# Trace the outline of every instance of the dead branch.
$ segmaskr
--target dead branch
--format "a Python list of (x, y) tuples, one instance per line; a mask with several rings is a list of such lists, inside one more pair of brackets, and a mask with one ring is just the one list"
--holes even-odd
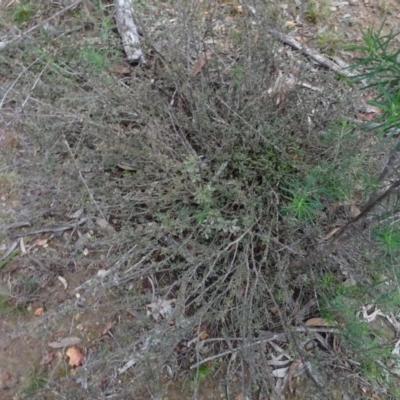
[(116, 21), (119, 33), (122, 39), (123, 44), (128, 61), (133, 62), (138, 62), (141, 64), (145, 64), (145, 58), (139, 46), (140, 42), (140, 37), (135, 22), (134, 15), (133, 0), (115, 0), (116, 16)]
[(308, 47), (302, 44), (293, 38), (289, 36), (283, 34), (275, 30), (269, 30), (270, 33), (284, 43), (300, 51), (305, 55), (313, 60), (319, 64), (324, 66), (330, 69), (335, 72), (342, 74), (348, 77), (354, 77), (358, 74), (353, 73), (348, 70), (349, 65), (341, 60), (340, 64), (321, 54), (315, 50)]

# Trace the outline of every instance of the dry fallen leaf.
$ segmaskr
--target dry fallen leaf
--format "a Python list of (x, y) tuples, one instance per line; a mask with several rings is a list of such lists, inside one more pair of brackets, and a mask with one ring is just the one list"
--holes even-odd
[(336, 234), (342, 227), (340, 226), (338, 227), (337, 227), (331, 230), (326, 236), (322, 238), (322, 241), (326, 241), (328, 240)]
[(166, 300), (159, 299), (159, 301), (157, 302), (153, 302), (147, 305), (147, 316), (152, 316), (157, 322), (160, 318), (161, 317), (165, 317), (171, 314), (172, 314), (174, 307), (172, 306), (176, 303), (176, 299)]
[(110, 272), (109, 270), (101, 269), (99, 271), (98, 269), (97, 276), (97, 277), (102, 278), (106, 277)]
[(296, 26), (296, 22), (293, 20), (287, 20), (285, 23), (285, 27), (287, 27), (292, 28)]
[(202, 331), (204, 332), (201, 332), (199, 336), (199, 340), (201, 340), (201, 341), (206, 339), (210, 336), (209, 335), (206, 331)]
[(48, 240), (46, 239), (38, 239), (40, 238), (36, 239), (36, 242), (35, 240), (36, 245), (40, 246), (44, 246), (46, 245)]
[(61, 276), (58, 276), (58, 280), (63, 284), (65, 291), (68, 287), (68, 284), (66, 280), (66, 279)]
[(111, 68), (111, 72), (118, 73), (116, 74), (129, 75), (130, 73), (130, 68), (124, 65), (115, 65)]
[(102, 336), (106, 335), (112, 328), (115, 324), (115, 321), (111, 321), (113, 322), (108, 322), (104, 327), (102, 331)]
[(43, 357), (40, 363), (40, 365), (47, 365), (51, 363), (54, 357), (54, 352), (47, 352)]
[(81, 339), (77, 337), (68, 337), (64, 338), (58, 342), (51, 342), (47, 345), (50, 347), (55, 348), (61, 348), (78, 344), (81, 342)]
[(36, 316), (41, 316), (44, 312), (44, 308), (42, 307), (37, 308), (34, 312), (35, 317)]
[(351, 205), (350, 208), (350, 212), (352, 217), (354, 218), (358, 216), (361, 212), (359, 208), (357, 206), (353, 205)]
[(207, 60), (211, 57), (212, 53), (208, 51), (208, 52), (202, 54), (197, 60), (193, 66), (192, 71), (192, 76), (196, 76), (199, 73), (206, 63)]
[(289, 389), (292, 394), (293, 392), (293, 379), (294, 375), (298, 368), (302, 365), (302, 361), (299, 359), (295, 359), (290, 366), (287, 377), (289, 385)]
[(74, 219), (78, 219), (82, 214), (84, 210), (85, 209), (81, 208), (79, 209), (73, 213), (68, 215), (69, 218)]
[(371, 112), (367, 113), (368, 112), (360, 112), (362, 111), (358, 112), (358, 119), (364, 121), (370, 121), (374, 119), (375, 117), (375, 113)]
[(323, 326), (327, 327), (330, 326), (334, 326), (336, 325), (334, 321), (332, 322), (322, 318), (314, 317), (316, 318), (312, 318), (307, 321), (306, 321), (305, 325), (308, 326)]
[(75, 367), (82, 365), (84, 359), (84, 355), (82, 350), (78, 347), (74, 345), (74, 346), (69, 347), (66, 352), (66, 356), (70, 359), (69, 360), (68, 362), (70, 366)]
[(235, 6), (234, 9), (237, 14), (242, 14), (243, 12), (243, 6), (239, 5), (237, 6)]
[(122, 163), (117, 164), (117, 167), (123, 170), (132, 171), (136, 171), (137, 169), (138, 168), (124, 162), (120, 162)]
[(27, 252), (24, 242), (23, 237), (21, 237), (19, 243), (20, 241), (20, 246), (21, 252), (22, 254), (26, 254)]
[(7, 381), (11, 379), (11, 375), (8, 371), (3, 374), (3, 378), (2, 380), (3, 382)]

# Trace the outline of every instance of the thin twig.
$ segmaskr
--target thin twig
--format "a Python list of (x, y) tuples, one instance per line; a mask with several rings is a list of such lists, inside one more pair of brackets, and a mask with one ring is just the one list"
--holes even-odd
[(63, 141), (66, 146), (67, 147), (72, 159), (79, 174), (79, 176), (87, 191), (92, 201), (96, 207), (99, 213), (106, 222), (107, 220), (105, 216), (101, 210), (98, 204), (94, 198), (92, 192), (88, 186), (84, 178), (83, 177), (81, 172), (77, 163), (70, 147), (67, 141), (68, 140)]
[(76, 228), (78, 226), (83, 224), (87, 222), (87, 218), (83, 218), (73, 224), (69, 224), (61, 226), (55, 227), (49, 227), (27, 232), (22, 232), (10, 235), (11, 237), (15, 238), (28, 236), (40, 234), (45, 233), (56, 233), (63, 232), (67, 230)]

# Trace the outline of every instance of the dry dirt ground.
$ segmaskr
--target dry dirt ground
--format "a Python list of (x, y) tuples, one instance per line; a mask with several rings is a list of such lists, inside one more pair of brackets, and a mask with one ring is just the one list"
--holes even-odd
[[(109, 312), (103, 312), (114, 299), (106, 293), (99, 300), (94, 292), (91, 298), (80, 297), (80, 285), (96, 276), (100, 271), (108, 268), (107, 253), (113, 250), (106, 245), (93, 244), (96, 238), (106, 238), (114, 228), (103, 221), (77, 223), (85, 214), (79, 215), (79, 209), (41, 209), (41, 218), (32, 226), (31, 214), (37, 215), (37, 205), (29, 199), (48, 195), (39, 181), (27, 183), (22, 175), (26, 171), (27, 179), (43, 173), (40, 169), (41, 161), (36, 155), (38, 149), (27, 147), (25, 133), (16, 130), (2, 118), (3, 125), (0, 129), (0, 256), (11, 250), (10, 255), (0, 263), (0, 399), (14, 399), (55, 398), (81, 383), (68, 381), (69, 387), (57, 386), (57, 381), (67, 376), (73, 376), (80, 365), (80, 350), (86, 358), (90, 358), (91, 353), (118, 345), (119, 325), (125, 327), (135, 319), (127, 307), (125, 312), (117, 312), (112, 319)], [(292, 4), (281, 3), (282, 16), (286, 22), (287, 32), (296, 29), (300, 40), (315, 48), (319, 46), (335, 49), (339, 40), (357, 44), (361, 39), (359, 28), (377, 27), (385, 17), (385, 29), (393, 28), (400, 31), (400, 4), (394, 0), (349, 0), (333, 2), (330, 8), (332, 14), (323, 25), (317, 25), (303, 16), (303, 25), (296, 18), (299, 14)], [(217, 399), (225, 397), (222, 368), (203, 382), (197, 393), (199, 399)], [(161, 381), (164, 388), (163, 398), (175, 399), (190, 398), (193, 394), (190, 383), (169, 381), (167, 377)], [(79, 338), (78, 351), (67, 358), (63, 348), (49, 347), (49, 343), (72, 337)], [(297, 396), (287, 394), (287, 399), (308, 399), (312, 390), (303, 382), (298, 380)], [(36, 390), (45, 386), (48, 381), (55, 382), (53, 392), (47, 392), (46, 397), (35, 397)], [(337, 55), (351, 63), (353, 53), (338, 50)], [(67, 311), (62, 315), (55, 311), (60, 304), (65, 304), (64, 310), (75, 310), (72, 316)], [(318, 41), (317, 36), (329, 31), (338, 35)], [(335, 387), (332, 399), (345, 399), (339, 389)], [(155, 398), (150, 391), (135, 398)], [(11, 7), (13, 2), (1, 1), (0, 7)], [(367, 398), (365, 393), (355, 393), (353, 398)], [(104, 376), (100, 380), (105, 387), (110, 377)], [(51, 173), (63, 174), (56, 165)], [(7, 81), (7, 76), (0, 76), (0, 84)], [(237, 376), (229, 384), (233, 386), (239, 381)], [(26, 221), (26, 226), (12, 225)], [(73, 356), (78, 358), (74, 367)], [(35, 229), (37, 233), (27, 234)], [(239, 394), (236, 399), (242, 399)]]

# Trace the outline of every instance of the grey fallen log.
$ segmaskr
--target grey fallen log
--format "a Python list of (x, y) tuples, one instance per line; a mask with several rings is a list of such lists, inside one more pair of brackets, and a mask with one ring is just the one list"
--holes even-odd
[(116, 18), (117, 27), (123, 43), (124, 48), (128, 61), (133, 62), (138, 62), (141, 64), (145, 64), (145, 59), (140, 46), (140, 37), (135, 23), (134, 16), (133, 0), (115, 0)]

